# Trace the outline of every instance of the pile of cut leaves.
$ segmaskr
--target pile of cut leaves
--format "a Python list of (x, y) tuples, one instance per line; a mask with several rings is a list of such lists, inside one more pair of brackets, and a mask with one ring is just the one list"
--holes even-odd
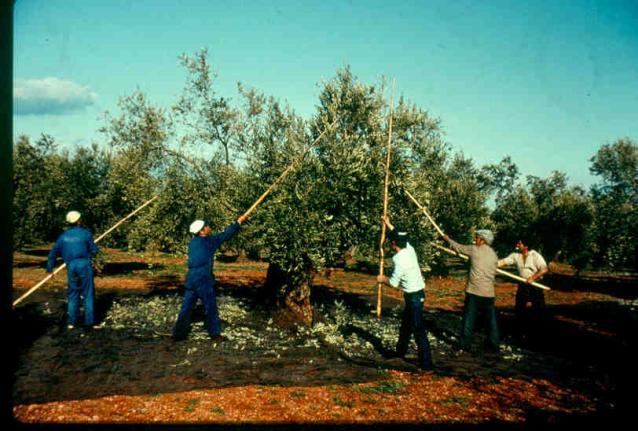
[[(376, 318), (373, 310), (351, 310), (340, 300), (314, 305), (321, 319), (311, 328), (300, 325), (289, 328), (278, 327), (273, 319), (271, 310), (257, 306), (249, 300), (220, 295), (217, 299), (223, 334), (228, 339), (224, 344), (224, 348), (249, 353), (278, 357), (287, 350), (293, 348), (321, 349), (328, 348), (347, 359), (358, 360), (381, 360), (384, 353), (393, 351), (398, 337), (402, 308), (398, 306), (385, 312), (382, 320)], [(102, 325), (108, 328), (127, 331), (131, 335), (142, 338), (170, 336), (181, 305), (181, 296), (176, 294), (151, 297), (125, 297), (116, 299), (110, 308)], [(453, 334), (441, 339), (429, 332), (428, 337), (433, 352), (439, 357), (454, 356), (456, 338)], [(203, 308), (200, 303), (195, 311), (188, 342), (209, 340), (205, 325)], [(518, 362), (525, 358), (526, 352), (514, 346), (502, 344), (503, 361)], [(416, 355), (416, 344), (412, 339), (408, 357)]]

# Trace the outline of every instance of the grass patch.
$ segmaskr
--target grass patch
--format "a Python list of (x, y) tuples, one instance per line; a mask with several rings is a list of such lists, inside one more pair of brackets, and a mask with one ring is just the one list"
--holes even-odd
[(390, 381), (385, 381), (375, 386), (367, 387), (356, 387), (353, 389), (360, 393), (369, 394), (398, 394), (402, 392), (404, 388), (405, 384), (401, 382), (397, 381), (389, 380)]
[(343, 407), (350, 408), (354, 407), (354, 403), (351, 401), (344, 400), (337, 396), (338, 397), (333, 397), (333, 400), (336, 405)]
[(293, 398), (304, 398), (306, 395), (306, 393), (302, 391), (297, 391), (297, 390), (290, 393), (290, 397)]
[(189, 413), (194, 411), (197, 406), (201, 401), (201, 399), (199, 398), (196, 398), (189, 400), (185, 408), (184, 407), (184, 412), (188, 412)]
[(382, 368), (377, 368), (377, 374), (380, 376), (384, 377), (388, 376), (388, 371), (386, 369)]
[(209, 410), (213, 413), (214, 413), (221, 415), (225, 415), (225, 412), (223, 408), (219, 407), (214, 407)]
[(454, 396), (440, 401), (438, 401), (439, 403), (447, 406), (453, 404), (459, 404), (462, 406), (467, 406), (470, 400), (466, 397)]

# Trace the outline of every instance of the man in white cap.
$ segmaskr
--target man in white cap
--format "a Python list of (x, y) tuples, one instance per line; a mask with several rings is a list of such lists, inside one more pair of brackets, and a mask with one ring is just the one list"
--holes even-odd
[(213, 262), (215, 253), (222, 243), (232, 237), (246, 218), (242, 216), (223, 231), (215, 235), (211, 235), (212, 231), (207, 220), (196, 220), (190, 226), (189, 230), (194, 236), (189, 244), (188, 259), (188, 271), (186, 275), (184, 296), (179, 314), (173, 332), (173, 339), (177, 341), (186, 339), (190, 330), (192, 313), (198, 299), (202, 300), (206, 314), (207, 330), (212, 340), (219, 342), (226, 340), (221, 334), (221, 328), (216, 301), (215, 280), (213, 273)]
[(447, 235), (443, 235), (443, 239), (449, 242), (450, 246), (456, 251), (467, 255), (470, 259), (470, 269), (465, 291), (465, 299), (461, 332), (461, 349), (469, 350), (472, 341), (475, 321), (478, 310), (483, 310), (487, 317), (488, 335), (486, 340), (487, 348), (494, 351), (499, 351), (499, 339), (496, 315), (494, 281), (497, 268), (498, 257), (495, 252), (490, 246), (493, 242), (494, 236), (490, 230), (482, 229), (476, 231), (474, 245), (462, 245), (451, 239)]
[(67, 329), (73, 329), (77, 324), (80, 305), (80, 298), (83, 298), (84, 312), (84, 324), (89, 327), (94, 327), (94, 292), (93, 269), (91, 263), (91, 259), (99, 250), (94, 241), (90, 231), (80, 226), (81, 213), (75, 211), (69, 211), (66, 216), (66, 220), (70, 227), (60, 235), (48, 256), (47, 273), (52, 273), (57, 257), (61, 256), (67, 266), (67, 278), (68, 282), (67, 293), (68, 306)]

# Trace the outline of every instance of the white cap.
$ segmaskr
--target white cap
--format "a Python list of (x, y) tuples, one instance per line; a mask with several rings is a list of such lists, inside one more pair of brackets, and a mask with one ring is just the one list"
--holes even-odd
[(476, 235), (483, 239), (489, 245), (491, 245), (494, 239), (494, 235), (492, 231), (487, 229), (481, 229), (476, 231)]
[(205, 224), (204, 220), (196, 220), (190, 224), (189, 230), (192, 234), (196, 234), (200, 232), (203, 228)]
[(80, 219), (81, 215), (78, 211), (71, 211), (67, 213), (66, 217), (66, 221), (70, 224), (72, 224), (76, 222)]

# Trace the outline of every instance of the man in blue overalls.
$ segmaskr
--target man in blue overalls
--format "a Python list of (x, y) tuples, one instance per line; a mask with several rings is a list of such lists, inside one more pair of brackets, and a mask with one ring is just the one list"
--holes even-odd
[(215, 280), (213, 273), (213, 261), (215, 252), (223, 242), (231, 238), (245, 220), (243, 215), (238, 220), (230, 225), (222, 232), (211, 236), (212, 231), (207, 221), (203, 220), (196, 220), (190, 226), (190, 232), (196, 236), (189, 242), (188, 261), (188, 271), (186, 275), (184, 299), (173, 331), (173, 339), (177, 341), (186, 339), (190, 330), (192, 313), (199, 297), (202, 301), (205, 309), (207, 328), (210, 338), (217, 342), (226, 340), (221, 334), (221, 328), (216, 301)]
[(93, 269), (91, 263), (91, 259), (99, 250), (94, 241), (90, 231), (80, 226), (80, 213), (76, 211), (69, 211), (66, 216), (66, 221), (72, 226), (59, 236), (48, 256), (47, 272), (52, 273), (57, 257), (61, 256), (67, 266), (67, 278), (68, 282), (67, 293), (68, 307), (67, 328), (72, 330), (77, 323), (79, 312), (80, 300), (82, 296), (84, 305), (84, 324), (90, 327), (94, 325), (94, 292)]

